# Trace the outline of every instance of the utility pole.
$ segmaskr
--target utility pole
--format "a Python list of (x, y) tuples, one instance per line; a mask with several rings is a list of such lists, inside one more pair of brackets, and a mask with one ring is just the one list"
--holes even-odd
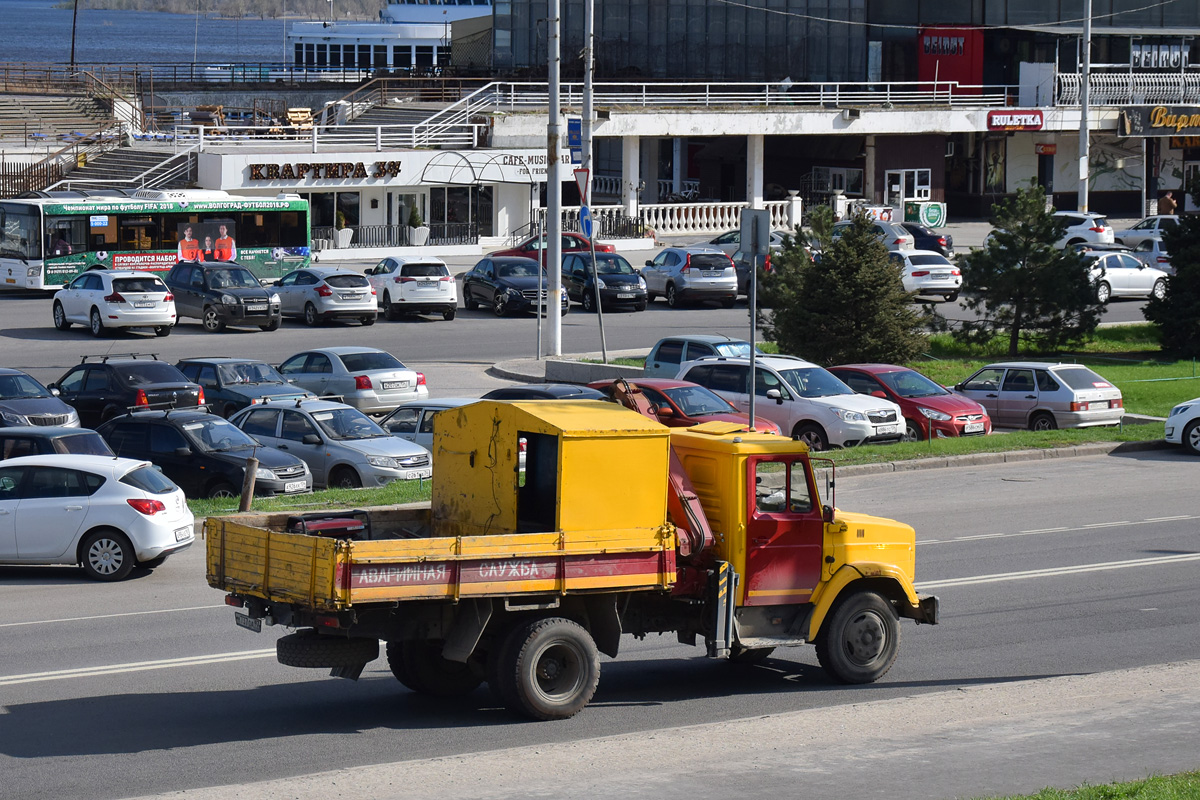
[(1081, 81), (1080, 96), (1081, 110), (1078, 206), (1078, 212), (1088, 213), (1090, 144), (1089, 131), (1090, 50), (1091, 40), (1092, 0), (1085, 0), (1083, 30), (1081, 48)]
[(560, 0), (548, 0), (548, 33), (549, 43), (548, 74), (549, 108), (547, 151), (547, 211), (545, 267), (549, 279), (550, 291), (542, 308), (550, 324), (549, 355), (557, 356), (562, 354), (561, 334), (562, 264), (562, 188), (559, 158), (561, 105), (560, 88), (561, 31)]
[(75, 63), (76, 27), (77, 23), (78, 8), (79, 0), (74, 0), (74, 6), (72, 22), (71, 50), (70, 53), (70, 65), (73, 69)]

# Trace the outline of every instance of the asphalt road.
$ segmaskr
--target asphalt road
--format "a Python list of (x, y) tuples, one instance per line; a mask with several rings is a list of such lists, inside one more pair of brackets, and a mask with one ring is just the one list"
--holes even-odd
[[(936, 628), (903, 623), (900, 658), (880, 684), (847, 688), (828, 683), (808, 647), (783, 651), (758, 668), (709, 661), (667, 637), (623, 641), (621, 657), (604, 661), (600, 688), (590, 708), (561, 723), (530, 723), (511, 718), (481, 689), (461, 702), (432, 701), (402, 689), (379, 660), (355, 683), (281, 666), (273, 659), (274, 627), (256, 635), (237, 628), (219, 593), (205, 586), (202, 545), (173, 558), (153, 573), (115, 586), (87, 582), (72, 568), (0, 568), (0, 764), (5, 796), (119, 798), (193, 788), (184, 796), (232, 798), (231, 784), (277, 780), (236, 792), (238, 797), (429, 797), (450, 797), (608, 796), (715, 797), (752, 787), (789, 796), (924, 798), (1003, 793), (1197, 767), (1194, 731), (1200, 707), (1153, 670), (1159, 690), (1134, 702), (1116, 702), (1150, 680), (1111, 672), (1200, 659), (1198, 514), (1192, 490), (1200, 479), (1200, 461), (1168, 451), (842, 478), (836, 490), (839, 507), (896, 517), (918, 529), (918, 588), (941, 596), (944, 622)], [(917, 738), (891, 743), (932, 708), (942, 709)], [(303, 777), (365, 764), (371, 769)]]

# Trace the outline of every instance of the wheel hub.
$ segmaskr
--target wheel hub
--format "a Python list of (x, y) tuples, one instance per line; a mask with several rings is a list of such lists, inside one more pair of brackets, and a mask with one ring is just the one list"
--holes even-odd
[(857, 663), (862, 664), (868, 664), (878, 657), (883, 651), (887, 640), (886, 631), (882, 621), (875, 614), (864, 613), (852, 621), (846, 629), (845, 642), (847, 655)]

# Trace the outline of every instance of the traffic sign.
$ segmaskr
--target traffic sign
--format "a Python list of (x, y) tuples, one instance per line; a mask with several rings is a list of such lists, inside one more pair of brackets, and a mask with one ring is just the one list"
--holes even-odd
[(583, 234), (589, 239), (592, 239), (593, 229), (593, 220), (592, 215), (588, 206), (584, 205), (580, 209), (580, 221)]
[(764, 256), (769, 253), (770, 239), (770, 211), (760, 209), (743, 209), (741, 215), (740, 246), (743, 252), (753, 255)]
[(582, 163), (582, 122), (581, 118), (567, 118), (567, 142), (571, 157), (571, 163), (575, 164)]
[(589, 174), (590, 170), (585, 168), (578, 168), (573, 171), (578, 188), (581, 206), (586, 206), (589, 201), (588, 192)]

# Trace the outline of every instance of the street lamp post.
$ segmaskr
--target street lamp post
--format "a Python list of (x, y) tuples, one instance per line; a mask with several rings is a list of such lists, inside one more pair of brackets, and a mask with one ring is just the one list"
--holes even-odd
[(1078, 211), (1084, 213), (1088, 211), (1090, 143), (1089, 130), (1090, 49), (1091, 39), (1092, 0), (1085, 0), (1083, 31), (1081, 47), (1081, 76), (1080, 97), (1081, 109), (1079, 166)]

